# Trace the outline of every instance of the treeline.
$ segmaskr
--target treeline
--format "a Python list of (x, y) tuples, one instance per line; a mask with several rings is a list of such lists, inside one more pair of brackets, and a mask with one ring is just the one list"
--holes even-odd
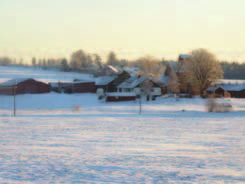
[[(4, 57), (0, 57), (0, 65), (5, 66), (11, 66), (9, 65), (18, 66), (33, 67), (45, 69), (54, 69), (63, 71), (88, 72), (97, 72), (103, 69), (106, 65), (110, 65), (118, 67), (126, 67), (124, 66), (138, 67), (145, 73), (154, 75), (162, 72), (162, 70), (166, 68), (166, 66), (169, 61), (162, 59), (160, 60), (153, 57), (141, 57), (135, 60), (119, 59), (118, 58), (115, 52), (111, 51), (104, 62), (99, 54), (95, 54), (87, 53), (82, 50), (77, 50), (71, 54), (69, 60), (66, 58), (39, 58), (33, 57), (30, 64), (30, 62), (28, 63), (21, 58), (17, 60), (16, 58)], [(224, 72), (224, 79), (245, 79), (245, 63), (242, 63), (222, 61), (220, 63), (222, 68)]]
[(245, 63), (231, 62), (233, 63), (229, 62), (223, 61), (221, 62), (221, 66), (224, 72), (224, 79), (238, 79), (245, 80)]
[(120, 59), (117, 57), (115, 52), (111, 51), (104, 62), (99, 54), (93, 54), (87, 53), (82, 50), (78, 50), (73, 52), (69, 60), (66, 58), (39, 58), (33, 57), (30, 63), (29, 61), (28, 63), (22, 59), (16, 60), (15, 58), (5, 57), (0, 57), (0, 65), (7, 66), (19, 66), (32, 67), (46, 69), (55, 69), (63, 71), (88, 72), (97, 72), (102, 70), (106, 65), (110, 65), (121, 68), (128, 66), (134, 67), (138, 67), (145, 73), (150, 74), (150, 73), (154, 75), (158, 73), (163, 70), (163, 66), (168, 62), (166, 61), (159, 60), (152, 57), (141, 57), (137, 59), (129, 61), (125, 59)]

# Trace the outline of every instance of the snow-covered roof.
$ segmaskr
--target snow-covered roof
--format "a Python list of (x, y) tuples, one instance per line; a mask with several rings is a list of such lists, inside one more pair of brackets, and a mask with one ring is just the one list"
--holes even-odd
[(106, 85), (113, 81), (116, 77), (110, 76), (104, 76), (96, 78), (95, 83), (96, 81), (96, 85)]
[(164, 75), (158, 80), (161, 82), (165, 84), (166, 85), (167, 85), (168, 77), (169, 76)]
[(14, 78), (16, 79), (12, 79), (4, 82), (0, 84), (2, 86), (13, 86), (22, 82), (29, 80), (34, 80), (31, 78)]
[(119, 73), (118, 69), (117, 69), (111, 65), (107, 65), (107, 67), (111, 69), (114, 73)]
[(220, 85), (211, 86), (205, 90), (208, 91), (214, 91), (220, 87), (224, 89), (226, 91), (240, 91), (245, 90), (245, 85), (243, 84), (224, 84)]
[(220, 87), (224, 89), (222, 86), (210, 86), (210, 87), (206, 89), (206, 91), (210, 91), (215, 92), (216, 89), (220, 88)]
[(143, 77), (139, 77), (135, 76), (137, 77), (132, 77), (120, 84), (117, 88), (134, 88), (146, 79)]
[(119, 96), (117, 97), (124, 96), (136, 96), (136, 94), (131, 92), (115, 92), (113, 93), (106, 93), (106, 96)]
[(227, 84), (223, 85), (219, 85), (222, 87), (227, 91), (240, 91), (245, 90), (245, 85), (243, 84)]
[(131, 67), (127, 66), (123, 68), (125, 71), (129, 72), (131, 76), (136, 76), (137, 74), (140, 70), (138, 67)]

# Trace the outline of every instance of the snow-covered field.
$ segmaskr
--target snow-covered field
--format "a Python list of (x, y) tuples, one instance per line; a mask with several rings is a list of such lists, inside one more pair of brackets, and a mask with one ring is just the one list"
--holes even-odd
[[(153, 102), (143, 102), (142, 115), (138, 115), (139, 109), (138, 102), (108, 103), (98, 101), (95, 94), (60, 94), (52, 93), (37, 95), (17, 95), (17, 117), (12, 117), (13, 96), (0, 96), (0, 183), (245, 183), (245, 99), (227, 99), (234, 107), (233, 111), (228, 113), (207, 113), (205, 106), (205, 100), (198, 98), (177, 100), (173, 98), (162, 97)], [(11, 69), (4, 68), (6, 73), (12, 73), (8, 78), (13, 78), (15, 74)], [(50, 79), (49, 73), (42, 72), (42, 78)], [(80, 106), (80, 111), (74, 111), (73, 106)], [(17, 70), (19, 76), (21, 71)]]
[(15, 67), (8, 67), (0, 66), (0, 83), (8, 80), (14, 78), (32, 78), (43, 81), (43, 82), (62, 81), (71, 81), (76, 78), (80, 79), (89, 80), (94, 80), (92, 75), (86, 74), (82, 74), (71, 72), (64, 72), (56, 71), (44, 70), (36, 68)]

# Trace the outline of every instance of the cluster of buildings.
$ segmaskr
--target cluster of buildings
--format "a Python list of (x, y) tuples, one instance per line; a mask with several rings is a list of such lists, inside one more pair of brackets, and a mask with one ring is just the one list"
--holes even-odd
[(97, 93), (100, 99), (104, 98), (107, 101), (124, 101), (135, 100), (140, 95), (144, 95), (147, 100), (155, 100), (157, 96), (161, 96), (164, 86), (160, 84), (152, 79), (141, 76), (131, 76), (130, 73), (124, 70), (125, 71), (116, 72), (112, 75), (107, 75), (98, 77), (93, 81), (86, 81), (75, 79), (71, 82), (64, 82), (60, 81), (47, 83), (31, 78), (22, 78), (12, 79), (7, 81), (0, 84), (0, 94), (5, 95), (31, 94), (39, 94), (52, 92), (73, 94), (71, 93)]
[[(79, 79), (75, 79), (71, 82), (62, 82), (60, 81), (47, 83), (30, 78), (24, 78), (12, 79), (2, 83), (0, 83), (0, 94), (6, 95), (31, 94), (39, 94), (52, 92), (63, 93), (97, 93), (100, 99), (104, 99), (107, 101), (125, 101), (134, 100), (137, 98), (144, 96), (148, 100), (155, 100), (159, 96), (166, 93), (168, 88), (168, 79), (170, 71), (175, 72), (178, 77), (179, 83), (180, 93), (189, 94), (193, 94), (193, 90), (190, 85), (184, 81), (181, 81), (182, 76), (186, 72), (176, 69), (178, 63), (183, 63), (188, 55), (179, 55), (179, 62), (169, 62), (163, 77), (157, 80), (138, 75), (138, 69), (133, 67), (122, 70), (117, 69), (112, 66), (107, 66), (102, 70), (100, 75), (96, 77), (94, 81), (84, 81)], [(245, 83), (234, 83), (234, 84), (217, 83), (206, 89), (206, 95), (214, 95), (218, 97), (224, 97), (245, 98)]]

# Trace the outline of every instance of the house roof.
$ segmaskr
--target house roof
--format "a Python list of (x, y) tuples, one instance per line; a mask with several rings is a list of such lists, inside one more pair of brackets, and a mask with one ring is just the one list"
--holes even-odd
[(166, 86), (168, 81), (168, 76), (164, 75), (158, 79), (158, 81), (165, 84)]
[(115, 73), (119, 73), (118, 69), (114, 67), (111, 65), (107, 65), (107, 66), (111, 71)]
[(15, 78), (4, 82), (0, 84), (0, 86), (13, 86), (22, 82), (29, 80), (35, 80), (31, 78)]
[(132, 77), (130, 78), (119, 85), (117, 88), (134, 88), (146, 79), (143, 77)]
[(224, 89), (226, 91), (240, 91), (245, 90), (245, 85), (243, 84), (221, 84), (223, 85), (210, 86), (210, 87), (205, 90), (208, 91), (214, 91), (220, 87)]
[(240, 91), (245, 90), (245, 85), (243, 84), (228, 84), (226, 85), (220, 85), (227, 91)]
[(223, 87), (219, 86), (211, 86), (205, 90), (208, 91), (215, 92), (215, 90), (218, 90), (216, 89), (221, 88), (225, 90)]
[(131, 67), (128, 66), (124, 67), (124, 70), (130, 73), (131, 76), (136, 76), (137, 74), (140, 70), (138, 67)]
[(104, 76), (96, 78), (95, 82), (97, 86), (98, 85), (106, 85), (113, 81), (116, 77), (110, 76)]

